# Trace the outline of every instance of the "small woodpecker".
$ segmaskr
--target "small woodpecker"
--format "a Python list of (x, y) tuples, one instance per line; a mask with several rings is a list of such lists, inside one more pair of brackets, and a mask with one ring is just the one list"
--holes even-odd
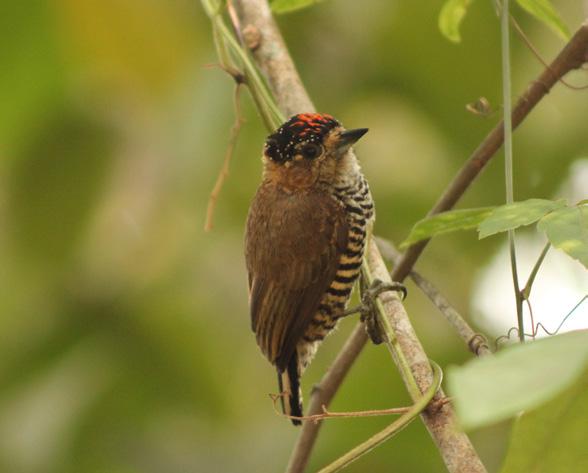
[[(313, 358), (319, 345), (344, 314), (353, 286), (359, 275), (368, 233), (374, 220), (374, 206), (368, 185), (351, 148), (368, 130), (364, 128), (347, 130), (335, 119), (328, 114), (306, 113), (293, 116), (266, 140), (263, 155), (263, 178), (250, 207), (245, 234), (245, 257), (248, 274), (250, 311), (252, 327), (261, 351), (277, 369), (284, 414), (297, 417), (303, 416), (300, 377)], [(296, 426), (300, 420), (291, 419)]]

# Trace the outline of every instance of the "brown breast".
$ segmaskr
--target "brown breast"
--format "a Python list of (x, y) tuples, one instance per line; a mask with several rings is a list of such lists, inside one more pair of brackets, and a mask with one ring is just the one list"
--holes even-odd
[(314, 188), (290, 194), (271, 182), (265, 181), (259, 188), (251, 206), (248, 218), (246, 234), (246, 261), (249, 277), (251, 321), (258, 343), (265, 356), (283, 370), (315, 314), (321, 299), (331, 285), (338, 270), (341, 258), (348, 246), (349, 227), (345, 207), (326, 191)]

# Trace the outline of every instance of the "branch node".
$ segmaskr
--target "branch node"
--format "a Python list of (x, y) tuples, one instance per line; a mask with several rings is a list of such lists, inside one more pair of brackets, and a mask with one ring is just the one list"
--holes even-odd
[[(547, 84), (540, 78), (530, 81), (534, 84), (537, 84), (541, 86), (544, 90), (545, 95), (549, 94), (551, 87)], [(549, 67), (547, 70), (546, 68), (546, 73), (548, 72), (555, 76)], [(528, 100), (527, 96), (525, 98)]]
[(320, 384), (321, 383), (316, 383), (312, 385), (311, 391), (310, 393), (311, 397), (313, 396), (317, 396), (321, 393), (323, 388), (322, 387)]
[(480, 333), (476, 333), (468, 342), (468, 346), (470, 350), (477, 356), (479, 356), (489, 350), (488, 342), (485, 336)]
[(436, 400), (432, 400), (429, 405), (427, 410), (430, 412), (437, 412), (441, 410), (445, 405), (451, 403), (453, 398), (446, 396)]
[(249, 50), (254, 51), (260, 46), (261, 42), (261, 34), (258, 28), (253, 25), (249, 24), (243, 28), (242, 33), (243, 39), (245, 44)]

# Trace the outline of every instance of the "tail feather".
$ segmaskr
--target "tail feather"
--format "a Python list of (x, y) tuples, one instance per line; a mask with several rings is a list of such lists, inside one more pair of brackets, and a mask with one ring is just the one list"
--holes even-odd
[[(290, 360), (285, 371), (278, 370), (278, 380), (280, 392), (284, 393), (281, 399), (282, 409), (284, 414), (299, 417), (303, 416), (302, 396), (298, 363), (298, 358), (295, 353)], [(294, 425), (301, 425), (302, 421), (295, 419), (290, 419)]]

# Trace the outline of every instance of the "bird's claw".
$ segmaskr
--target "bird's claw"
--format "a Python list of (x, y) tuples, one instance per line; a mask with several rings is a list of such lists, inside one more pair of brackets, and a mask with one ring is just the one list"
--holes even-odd
[(384, 282), (379, 279), (374, 279), (372, 283), (369, 288), (365, 290), (362, 296), (362, 303), (365, 298), (370, 298), (373, 302), (381, 293), (388, 291), (394, 291), (398, 292), (402, 294), (401, 300), (403, 301), (406, 299), (408, 292), (406, 287), (402, 283), (394, 281), (387, 283)]
[(377, 345), (383, 343), (382, 331), (377, 320), (375, 308), (375, 302), (377, 297), (384, 292), (389, 291), (396, 291), (402, 293), (401, 301), (407, 297), (407, 289), (403, 284), (396, 282), (386, 283), (376, 278), (372, 283), (369, 288), (364, 291), (362, 295), (362, 304), (360, 310), (361, 315), (360, 320), (365, 323), (367, 333), (373, 343)]
[(389, 291), (395, 291), (402, 294), (401, 300), (405, 299), (407, 295), (407, 290), (405, 286), (398, 282), (385, 283), (379, 279), (375, 279), (369, 287), (363, 291), (360, 305), (344, 311), (341, 316), (342, 317), (358, 313), (360, 314), (360, 320), (365, 323), (366, 331), (374, 344), (381, 344), (383, 340), (379, 326), (375, 314), (375, 302), (377, 297), (384, 292)]

